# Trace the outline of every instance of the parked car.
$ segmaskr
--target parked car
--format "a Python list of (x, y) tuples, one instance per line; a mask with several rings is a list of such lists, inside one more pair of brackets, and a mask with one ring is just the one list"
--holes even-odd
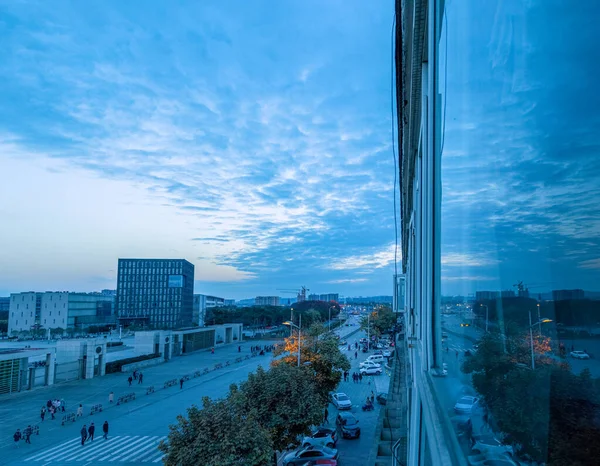
[(381, 350), (377, 350), (372, 354), (377, 355), (383, 355), (383, 351)]
[(502, 444), (499, 440), (492, 435), (487, 435), (473, 436), (474, 443), (472, 447), (473, 450), (477, 450), (486, 455), (501, 455), (505, 453), (514, 454), (514, 448), (510, 445), (506, 445)]
[(590, 359), (590, 355), (583, 351), (573, 351), (569, 354), (572, 358), (581, 359)]
[(382, 371), (381, 367), (364, 367), (360, 369), (360, 373), (363, 375), (381, 375), (383, 371)]
[(307, 462), (326, 459), (332, 459), (337, 460), (338, 456), (338, 452), (336, 449), (332, 449), (325, 447), (309, 446), (307, 447), (303, 447), (284, 456), (282, 463), (283, 466), (298, 466), (305, 465)]
[(478, 404), (479, 398), (471, 396), (464, 396), (455, 403), (454, 410), (457, 413), (466, 414), (470, 414), (473, 408)]
[(352, 403), (348, 396), (344, 393), (333, 393), (331, 396), (332, 403), (338, 410), (351, 409)]
[(353, 414), (349, 413), (339, 413), (336, 419), (336, 426), (343, 438), (350, 439), (355, 438), (359, 438), (361, 431), (358, 425), (359, 422)]
[(377, 368), (382, 366), (378, 363), (374, 362), (370, 360), (368, 360), (361, 362), (359, 366), (361, 367), (359, 368), (368, 367), (373, 367)]
[(382, 355), (386, 358), (391, 357), (393, 352), (393, 350), (385, 350)]
[(312, 445), (315, 446), (324, 446), (330, 448), (335, 448), (338, 438), (336, 429), (322, 426), (316, 428), (310, 436), (306, 436), (302, 441), (302, 446), (305, 447)]
[(381, 393), (376, 396), (376, 398), (377, 402), (382, 405), (386, 405), (387, 404), (387, 400), (388, 394), (386, 393)]

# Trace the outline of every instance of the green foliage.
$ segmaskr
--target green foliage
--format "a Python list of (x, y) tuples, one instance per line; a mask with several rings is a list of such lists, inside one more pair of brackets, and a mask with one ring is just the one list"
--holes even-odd
[(241, 384), (240, 391), (244, 395), (246, 411), (256, 413), (256, 422), (270, 432), (275, 450), (283, 450), (288, 445), (295, 442), (299, 435), (307, 434), (311, 425), (317, 424), (322, 420), (324, 403), (320, 396), (316, 382), (311, 376), (311, 367), (300, 367), (284, 364), (279, 364), (266, 371), (260, 367), (255, 374), (250, 374), (247, 381)]
[(256, 413), (247, 410), (246, 396), (233, 389), (225, 399), (212, 402), (207, 396), (202, 399), (202, 410), (194, 405), (187, 410), (188, 417), (178, 416), (176, 425), (169, 426), (168, 442), (161, 442), (159, 449), (167, 455), (162, 461), (168, 466), (222, 466), (265, 465), (270, 464), (272, 453), (272, 443), (268, 431), (257, 423)]
[(396, 322), (396, 317), (389, 306), (380, 306), (378, 309), (370, 313), (370, 317), (366, 315), (361, 317), (360, 328), (366, 331), (370, 324), (370, 334), (378, 337), (391, 329)]
[(587, 460), (600, 457), (600, 447), (595, 440), (600, 434), (600, 430), (595, 422), (600, 412), (598, 408), (598, 392), (588, 370), (578, 376), (572, 373), (568, 365), (537, 355), (535, 371), (530, 368), (530, 353), (527, 349), (529, 343), (524, 337), (504, 340), (500, 335), (488, 334), (481, 339), (478, 351), (463, 363), (462, 371), (472, 374), (473, 387), (482, 395), (500, 431), (505, 434), (505, 442), (518, 446), (521, 454), (526, 454), (535, 460), (553, 465), (578, 465), (591, 464)]
[(63, 335), (65, 331), (63, 328), (59, 327), (58, 327), (50, 330), (51, 336), (55, 337), (57, 336), (61, 336)]

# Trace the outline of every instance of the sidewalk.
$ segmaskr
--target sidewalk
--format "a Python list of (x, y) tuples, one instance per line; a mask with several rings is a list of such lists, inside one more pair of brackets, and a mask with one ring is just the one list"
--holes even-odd
[[(44, 436), (47, 432), (61, 427), (62, 416), (71, 413), (76, 413), (79, 404), (84, 405), (82, 422), (95, 417), (90, 415), (92, 406), (101, 403), (104, 411), (113, 409), (116, 405), (119, 397), (126, 394), (135, 393), (136, 398), (146, 396), (147, 387), (154, 386), (155, 391), (165, 390), (164, 383), (169, 380), (176, 379), (179, 385), (179, 378), (186, 375), (193, 376), (194, 371), (203, 371), (206, 367), (213, 371), (216, 363), (224, 365), (228, 360), (232, 366), (236, 358), (250, 356), (250, 345), (265, 344), (265, 342), (241, 342), (242, 351), (238, 354), (238, 343), (217, 348), (214, 355), (208, 350), (197, 351), (177, 357), (168, 362), (142, 370), (143, 376), (143, 383), (134, 380), (130, 388), (127, 379), (131, 373), (117, 373), (91, 379), (77, 380), (4, 396), (0, 398), (0, 430), (3, 434), (0, 440), (0, 448), (13, 444), (12, 435), (18, 427), (22, 431), (30, 424), (39, 426), (39, 435)], [(56, 413), (56, 419), (52, 421), (50, 413), (46, 413), (45, 421), (41, 422), (40, 413), (41, 407), (46, 405), (47, 400), (56, 398), (65, 400), (66, 411)], [(114, 392), (114, 403), (110, 404), (108, 399), (110, 391)], [(33, 443), (37, 436), (32, 436)]]

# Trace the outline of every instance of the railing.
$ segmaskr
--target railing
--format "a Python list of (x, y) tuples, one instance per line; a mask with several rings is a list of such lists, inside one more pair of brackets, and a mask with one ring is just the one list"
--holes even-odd
[(70, 414), (63, 415), (62, 419), (61, 424), (62, 425), (64, 426), (66, 422), (70, 421), (75, 422), (76, 420), (76, 414), (74, 413), (68, 413)]
[(99, 412), (102, 412), (103, 408), (102, 409), (102, 404), (96, 404), (92, 406), (90, 413), (90, 415), (92, 415)]
[(178, 382), (178, 380), (176, 379), (172, 379), (167, 381), (164, 383), (164, 388), (167, 388), (176, 385)]
[(146, 395), (151, 394), (149, 393), (154, 393), (155, 391), (155, 390), (154, 386), (151, 386), (146, 389)]
[(136, 396), (135, 393), (129, 393), (131, 394), (124, 395), (118, 398), (117, 405), (119, 405), (123, 403), (126, 403), (130, 401), (135, 400)]

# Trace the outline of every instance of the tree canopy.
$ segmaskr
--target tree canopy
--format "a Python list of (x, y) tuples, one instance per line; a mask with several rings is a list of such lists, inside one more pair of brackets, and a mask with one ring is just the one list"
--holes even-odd
[(391, 329), (394, 325), (396, 321), (396, 317), (389, 306), (380, 306), (368, 315), (362, 316), (360, 323), (361, 329), (365, 330), (369, 329), (370, 334), (378, 337)]

